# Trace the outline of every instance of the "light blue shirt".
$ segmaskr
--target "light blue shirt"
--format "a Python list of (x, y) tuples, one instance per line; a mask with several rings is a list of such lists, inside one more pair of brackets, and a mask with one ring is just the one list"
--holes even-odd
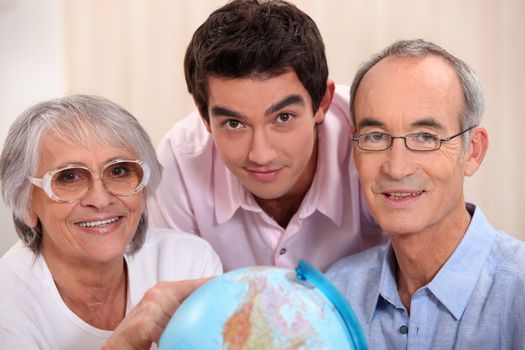
[(393, 250), (389, 243), (340, 260), (328, 270), (327, 276), (348, 300), (362, 325), (371, 349), (525, 349), (525, 243), (491, 227), (481, 210), (470, 203), (466, 205), (473, 218), (464, 237), (452, 255), (430, 283), (416, 291), (412, 297), (409, 316), (398, 294), (396, 283), (396, 265)]

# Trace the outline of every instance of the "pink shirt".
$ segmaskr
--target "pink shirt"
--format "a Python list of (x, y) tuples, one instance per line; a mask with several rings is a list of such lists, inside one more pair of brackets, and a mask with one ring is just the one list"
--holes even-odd
[(148, 204), (152, 226), (165, 227), (197, 234), (209, 241), (220, 257), (225, 271), (252, 265), (271, 265), (289, 268), (295, 268), (299, 259), (304, 259), (324, 271), (334, 262), (343, 257), (383, 242), (384, 238), (379, 228), (371, 219), (360, 192), (357, 173), (351, 152), (349, 105), (349, 91), (347, 86), (337, 86), (331, 107), (324, 120), (318, 127), (318, 163), (314, 180), (299, 209), (286, 228), (282, 227), (261, 209), (252, 196), (225, 166), (219, 156), (212, 139), (196, 111), (177, 123), (160, 142), (157, 153), (164, 170), (161, 183), (154, 197)]

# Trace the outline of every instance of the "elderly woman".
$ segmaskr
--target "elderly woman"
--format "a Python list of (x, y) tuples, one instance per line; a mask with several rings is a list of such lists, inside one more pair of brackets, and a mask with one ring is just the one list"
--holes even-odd
[(161, 172), (151, 141), (136, 119), (122, 108), (100, 97), (76, 95), (39, 104), (26, 111), (15, 121), (8, 134), (0, 159), (0, 179), (3, 198), (12, 211), (15, 225), (20, 239), (0, 260), (0, 343), (4, 349), (99, 349), (134, 305), (138, 304), (147, 290), (163, 280), (183, 280), (215, 275), (223, 271), (220, 261), (207, 242), (193, 235), (165, 230), (147, 229), (146, 197), (155, 191)]

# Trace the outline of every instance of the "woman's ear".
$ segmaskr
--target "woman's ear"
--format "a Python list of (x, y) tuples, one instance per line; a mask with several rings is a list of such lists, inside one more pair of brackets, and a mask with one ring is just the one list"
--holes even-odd
[(471, 130), (470, 141), (467, 147), (468, 148), (464, 158), (464, 176), (472, 176), (479, 168), (488, 149), (489, 141), (488, 134), (485, 128), (481, 127), (477, 127)]
[(27, 209), (24, 219), (24, 224), (27, 226), (31, 228), (35, 228), (37, 226), (38, 222), (38, 218), (37, 216), (32, 209)]

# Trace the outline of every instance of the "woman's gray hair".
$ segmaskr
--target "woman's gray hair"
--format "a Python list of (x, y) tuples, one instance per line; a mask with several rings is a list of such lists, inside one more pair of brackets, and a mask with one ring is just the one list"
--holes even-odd
[[(151, 168), (151, 175), (146, 190), (146, 196), (151, 195), (158, 186), (161, 175), (161, 167), (158, 161), (150, 138), (134, 116), (118, 105), (102, 97), (86, 95), (73, 95), (43, 102), (29, 108), (18, 117), (9, 130), (0, 158), (0, 175), (1, 191), (4, 201), (12, 211), (16, 230), (22, 241), (36, 254), (40, 253), (42, 241), (42, 228), (40, 222), (34, 227), (26, 226), (25, 221), (31, 201), (32, 185), (28, 180), (28, 176), (34, 175), (39, 164), (40, 147), (44, 138), (50, 135), (85, 146), (94, 140), (110, 147), (121, 147), (131, 150), (137, 158), (142, 160)], [(143, 213), (134, 236), (128, 247), (128, 252), (133, 253), (140, 249), (144, 241), (147, 228), (147, 215)]]
[[(463, 130), (474, 125), (479, 125), (481, 121), (484, 110), (484, 97), (479, 79), (474, 71), (464, 62), (437, 45), (433, 43), (419, 39), (397, 41), (382, 51), (372, 56), (372, 58), (361, 66), (356, 74), (351, 87), (350, 96), (350, 112), (355, 126), (355, 108), (354, 101), (357, 90), (363, 78), (370, 69), (381, 60), (388, 57), (398, 57), (423, 58), (429, 55), (439, 56), (447, 61), (455, 71), (461, 84), (464, 99), (463, 108), (459, 116), (460, 129)], [(466, 135), (464, 144), (467, 144), (470, 136), (470, 131)]]

